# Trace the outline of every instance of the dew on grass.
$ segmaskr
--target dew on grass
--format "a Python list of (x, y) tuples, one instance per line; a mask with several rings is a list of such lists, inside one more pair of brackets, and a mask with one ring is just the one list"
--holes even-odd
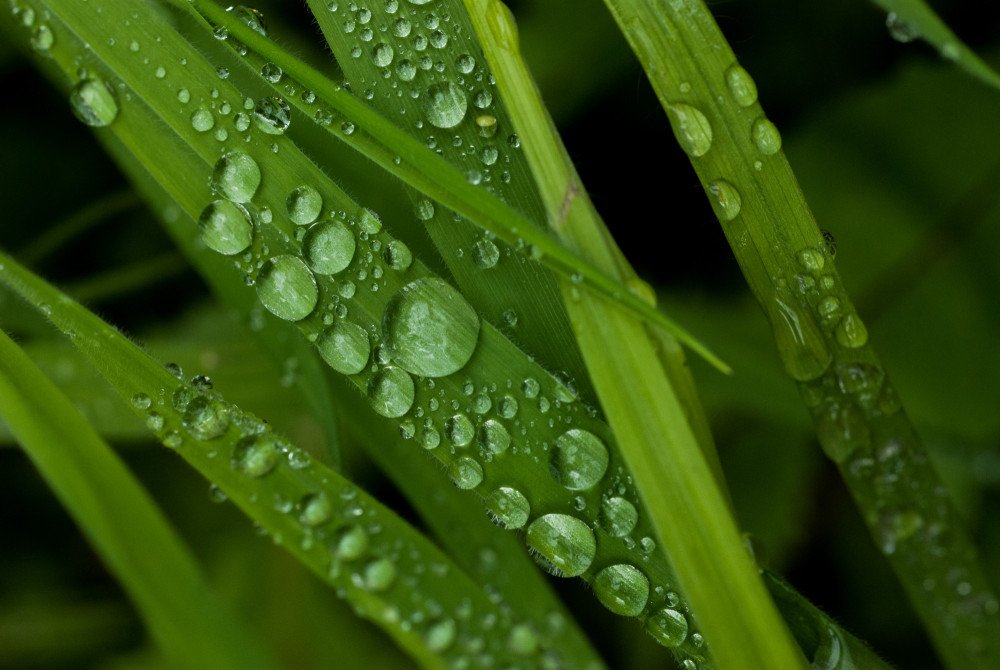
[(467, 98), (463, 89), (450, 81), (433, 84), (423, 93), (423, 108), (428, 122), (437, 128), (446, 129), (457, 126), (465, 117), (468, 106)]
[(182, 424), (195, 439), (202, 440), (214, 439), (225, 433), (230, 423), (228, 410), (225, 405), (208, 396), (198, 395), (185, 404), (183, 411)]
[(658, 643), (667, 648), (675, 648), (681, 645), (688, 636), (689, 624), (684, 614), (676, 609), (665, 607), (652, 614), (647, 620), (645, 626), (647, 631)]
[(751, 128), (751, 137), (755, 145), (760, 152), (765, 155), (772, 155), (776, 153), (781, 149), (782, 143), (782, 139), (780, 133), (775, 125), (771, 121), (764, 117), (760, 117), (753, 124)]
[(742, 205), (742, 198), (737, 188), (727, 181), (719, 179), (710, 183), (708, 189), (712, 204), (717, 214), (722, 221), (731, 221), (737, 217), (740, 213)]
[(614, 613), (625, 616), (637, 616), (642, 612), (648, 602), (649, 594), (649, 582), (646, 576), (632, 564), (615, 564), (602, 569), (595, 577), (593, 584), (594, 591), (602, 604)]
[(481, 464), (470, 456), (463, 456), (454, 460), (448, 467), (448, 475), (454, 485), (459, 489), (468, 490), (476, 488), (483, 480), (484, 473)]
[(303, 239), (303, 251), (306, 262), (315, 273), (323, 275), (330, 275), (338, 273), (347, 268), (353, 259), (356, 251), (356, 241), (354, 235), (344, 222), (332, 219), (324, 219), (311, 226), (306, 233)]
[(226, 200), (216, 200), (208, 205), (203, 211), (199, 218), (201, 238), (207, 247), (223, 255), (235, 255), (247, 249), (251, 244), (253, 233), (253, 229), (246, 210), (241, 206)]
[(274, 96), (261, 99), (254, 108), (254, 116), (257, 128), (266, 134), (275, 135), (282, 135), (290, 125), (291, 115), (289, 104), (281, 97)]
[(387, 366), (378, 372), (370, 381), (368, 387), (368, 399), (374, 411), (387, 418), (397, 418), (407, 413), (413, 404), (415, 396), (415, 387), (412, 379), (408, 373), (399, 367)]
[(501, 454), (507, 451), (510, 445), (511, 439), (510, 435), (505, 426), (500, 421), (491, 418), (483, 422), (479, 429), (478, 436), (478, 443), (481, 451), (488, 459)]
[(590, 489), (600, 481), (607, 469), (609, 460), (607, 448), (598, 437), (585, 430), (574, 428), (565, 432), (556, 439), (555, 444), (550, 453), (550, 471), (554, 479), (568, 489), (576, 491)]
[(310, 315), (316, 307), (318, 300), (318, 290), (315, 278), (302, 259), (291, 255), (280, 255), (269, 259), (261, 270), (256, 281), (257, 295), (264, 307), (274, 315), (288, 321), (299, 321)]
[(235, 469), (250, 477), (261, 477), (272, 471), (279, 461), (280, 453), (277, 439), (271, 434), (265, 433), (257, 435), (250, 435), (239, 440), (234, 448), (232, 462)]
[(529, 502), (523, 493), (514, 487), (502, 486), (492, 492), (486, 502), (489, 510), (495, 519), (506, 529), (520, 529), (526, 524), (530, 514), (530, 506)]
[(339, 530), (335, 535), (332, 542), (331, 549), (334, 556), (340, 559), (349, 561), (358, 559), (365, 554), (369, 546), (369, 539), (368, 535), (362, 527), (353, 525)]
[(729, 67), (725, 74), (726, 83), (732, 97), (740, 107), (748, 107), (752, 105), (757, 101), (758, 93), (756, 85), (752, 77), (742, 66), (737, 63)]
[(600, 512), (600, 523), (602, 528), (611, 535), (615, 537), (624, 537), (633, 531), (638, 521), (638, 512), (633, 504), (624, 498), (617, 496), (613, 496), (605, 500), (602, 504)]
[(332, 369), (343, 374), (356, 374), (362, 371), (367, 364), (370, 356), (369, 334), (360, 326), (349, 321), (342, 320), (335, 323), (324, 331), (316, 341), (317, 348), (322, 358)]
[(457, 447), (463, 447), (469, 445), (475, 436), (475, 429), (473, 423), (466, 414), (456, 414), (445, 422), (445, 434), (451, 443)]
[(910, 23), (900, 18), (896, 12), (888, 12), (886, 19), (886, 27), (891, 37), (895, 40), (901, 43), (907, 43), (919, 38), (921, 34), (918, 28)]
[(713, 139), (713, 131), (709, 121), (703, 112), (693, 106), (681, 103), (672, 103), (667, 105), (667, 112), (673, 122), (676, 137), (683, 150), (693, 157), (700, 157), (706, 154), (711, 148)]
[(114, 121), (119, 112), (119, 106), (115, 95), (110, 87), (101, 79), (94, 77), (86, 77), (76, 84), (70, 92), (69, 99), (72, 111), (77, 118), (86, 125), (93, 127), (106, 127)]
[(319, 493), (308, 494), (302, 498), (299, 504), (299, 520), (304, 526), (313, 527), (319, 526), (327, 522), (331, 519), (333, 512), (333, 506), (327, 495), (321, 492)]
[(301, 185), (292, 190), (286, 200), (286, 209), (290, 219), (297, 225), (308, 225), (316, 221), (322, 211), (323, 199), (317, 189), (309, 185)]
[(542, 567), (555, 576), (562, 577), (572, 577), (581, 575), (592, 564), (596, 551), (596, 541), (593, 533), (586, 523), (576, 517), (559, 513), (550, 513), (537, 518), (528, 527), (526, 535), (527, 544)]

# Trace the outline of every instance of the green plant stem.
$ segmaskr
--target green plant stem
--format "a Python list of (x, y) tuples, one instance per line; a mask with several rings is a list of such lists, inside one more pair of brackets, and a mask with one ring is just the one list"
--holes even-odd
[(1000, 665), (1000, 605), (976, 558), (976, 551), (868, 339), (867, 332), (837, 274), (832, 257), (780, 147), (780, 135), (764, 116), (751, 78), (739, 65), (705, 5), (699, 1), (605, 0), (643, 66), (714, 207), (748, 283), (769, 318), (786, 371), (799, 383), (802, 396), (813, 418), (821, 445), (838, 467), (877, 544), (897, 574), (945, 663), (951, 668), (993, 668)]
[(146, 492), (108, 445), (102, 441), (67, 399), (7, 335), (0, 330), (0, 414), (45, 479), (127, 591), (163, 652), (184, 668), (264, 668), (275, 667), (256, 639), (236, 624), (210, 591), (192, 555)]
[[(467, 177), (446, 161), (368, 106), (329, 80), (326, 76), (251, 29), (213, 3), (194, 1), (192, 5), (210, 21), (227, 29), (233, 36), (296, 79), (336, 112), (358, 126), (347, 133), (337, 124), (326, 126), (329, 131), (395, 176), (511, 245), (518, 247), (530, 246), (532, 256), (557, 273), (603, 295), (669, 332), (720, 371), (728, 373), (730, 368), (686, 331), (606, 273), (583, 261), (510, 206), (470, 182)], [(299, 107), (301, 102), (293, 99), (291, 103)]]
[[(580, 295), (571, 284), (563, 284), (564, 300), (595, 387), (656, 529), (702, 629), (712, 661), (721, 669), (749, 667), (805, 667), (805, 663), (751, 563), (721, 490), (721, 478), (714, 477), (671, 382), (657, 362), (657, 352), (639, 320), (598, 298)], [(549, 225), (566, 245), (604, 271), (627, 281), (636, 277), (613, 242), (583, 188), (547, 113), (518, 49), (516, 26), (506, 6), (497, 0), (465, 0), (467, 8), (523, 145), (548, 213)]]

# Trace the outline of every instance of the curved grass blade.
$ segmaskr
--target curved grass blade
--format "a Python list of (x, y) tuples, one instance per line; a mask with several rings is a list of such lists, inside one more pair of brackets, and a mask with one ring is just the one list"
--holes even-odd
[[(86, 81), (115, 77), (122, 95), (120, 112), (99, 136), (121, 142), (174, 199), (178, 208), (167, 210), (167, 218), (198, 218), (227, 192), (220, 187), (213, 193), (206, 178), (230, 160), (252, 160), (263, 176), (245, 209), (253, 212), (251, 247), (239, 257), (217, 255), (215, 272), (225, 268), (257, 290), (261, 302), (288, 318), (284, 304), (311, 305), (309, 315), (283, 327), (287, 333), (298, 331), (325, 349), (329, 365), (343, 374), (387, 420), (418, 439), (442, 465), (454, 482), (492, 501), (500, 494), (502, 507), (518, 510), (516, 528), (528, 526), (528, 545), (546, 569), (560, 576), (580, 576), (596, 585), (598, 597), (615, 607), (615, 572), (600, 574), (606, 567), (641, 564), (641, 573), (627, 572), (634, 590), (625, 611), (641, 616), (658, 641), (697, 663), (705, 660), (700, 641), (661, 548), (657, 547), (631, 478), (613, 447), (610, 429), (562, 383), (487, 324), (463, 315), (457, 341), (451, 335), (454, 318), (447, 317), (444, 337), (423, 356), (414, 357), (407, 337), (393, 342), (386, 316), (389, 307), (412, 291), (403, 287), (430, 286), (450, 297), (430, 297), (428, 308), (443, 315), (464, 302), (382, 228), (376, 214), (359, 206), (302, 154), (288, 135), (275, 135), (242, 122), (247, 116), (234, 110), (255, 106), (232, 82), (241, 62), (214, 39), (204, 46), (214, 53), (210, 64), (156, 10), (145, 13), (142, 23), (128, 26), (105, 20), (76, 5), (49, 6), (51, 27), (59, 37), (50, 62), (69, 73), (80, 72), (78, 34), (92, 49), (86, 52)], [(354, 254), (344, 272), (306, 274), (274, 291), (262, 280), (276, 257), (297, 267), (306, 251), (286, 210), (288, 196), (305, 185), (315, 189), (331, 213), (321, 224), (343, 224), (351, 233)], [(147, 76), (161, 49), (175, 57), (185, 53), (186, 64), (161, 79)], [(341, 329), (348, 331), (361, 346), (349, 349), (352, 368), (346, 369), (339, 349), (322, 346)], [(454, 373), (428, 377), (417, 370), (428, 361), (459, 366)], [(191, 118), (205, 119), (207, 113), (221, 120), (217, 133), (193, 130)], [(467, 348), (473, 323), (477, 323), (477, 338), (471, 351)], [(126, 47), (130, 38), (141, 45), (139, 56)], [(218, 80), (215, 68), (224, 68), (234, 76)], [(316, 301), (299, 299), (310, 295), (315, 281)], [(573, 447), (578, 439), (587, 443), (582, 451)], [(186, 102), (176, 100), (180, 88)]]
[[(705, 636), (709, 655), (718, 668), (763, 667), (805, 667), (801, 656), (744, 549), (743, 542), (720, 487), (690, 427), (673, 384), (657, 361), (655, 348), (638, 320), (586, 297), (574, 295), (573, 286), (563, 286), (566, 305), (596, 390), (653, 522), (658, 538), (665, 546), (682, 590), (686, 593)], [(518, 50), (517, 29), (509, 9), (499, 0), (464, 0), (518, 134), (546, 205), (550, 225), (566, 244), (607, 272), (635, 278), (615, 246), (607, 242), (610, 236), (591, 203), (545, 109), (539, 93)], [(738, 622), (733, 621), (733, 612), (741, 613)], [(610, 352), (606, 343), (618, 344)], [(576, 195), (568, 202), (566, 192)]]
[(428, 540), (369, 495), (269, 430), (265, 423), (225, 401), (199, 376), (185, 383), (104, 322), (0, 252), (0, 280), (32, 304), (49, 306), (49, 318), (84, 353), (123, 398), (127, 398), (164, 445), (175, 450), (277, 541), (351, 602), (359, 614), (378, 624), (426, 668), (446, 668), (466, 657), (465, 642), (476, 637), (486, 642), (481, 652), (503, 663), (540, 668), (551, 651), (547, 631), (538, 631), (538, 642), (528, 650), (506, 643), (520, 622), (488, 598), (486, 593)]
[(752, 77), (741, 67), (704, 4), (695, 0), (659, 3), (648, 0), (605, 0), (645, 69), (667, 113), (681, 147), (687, 152), (748, 282), (770, 322), (786, 372), (798, 382), (824, 451), (837, 465), (881, 552), (893, 567), (948, 667), (987, 668), (1000, 664), (1000, 605), (977, 560), (975, 548), (880, 362), (834, 266), (832, 247), (819, 230), (781, 148), (781, 134), (762, 112)]
[(145, 491), (114, 452), (96, 434), (68, 400), (5, 333), (0, 330), (0, 414), (51, 487), (127, 591), (163, 652), (181, 666), (193, 668), (276, 668), (256, 639), (247, 631), (239, 627), (211, 593), (192, 555)]
[(995, 88), (1000, 89), (1000, 75), (959, 39), (955, 34), (924, 0), (869, 0), (874, 4), (880, 7), (888, 13), (886, 23), (891, 36), (899, 42), (908, 42), (918, 39), (923, 39), (933, 46), (943, 58), (954, 63), (976, 78)]
[[(295, 79), (351, 124), (349, 133), (336, 124), (325, 126), (335, 137), (354, 147), (395, 176), (512, 246), (530, 246), (531, 256), (562, 276), (586, 287), (640, 315), (650, 323), (662, 328), (722, 372), (729, 372), (729, 367), (686, 331), (604, 272), (596, 269), (557, 242), (517, 211), (492, 195), (487, 197), (484, 192), (445, 160), (311, 67), (210, 2), (193, 2), (193, 6), (205, 16)], [(293, 98), (291, 103), (308, 114), (316, 109), (310, 103)]]

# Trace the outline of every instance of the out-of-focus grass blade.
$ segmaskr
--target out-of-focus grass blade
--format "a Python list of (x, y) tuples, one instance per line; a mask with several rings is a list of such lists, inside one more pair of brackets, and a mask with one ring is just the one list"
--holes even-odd
[(254, 636), (234, 622), (207, 587), (195, 561), (151, 499), (113, 451), (95, 433), (67, 399), (12, 340), (0, 330), (0, 416), (10, 428), (46, 480), (128, 592), (164, 652), (185, 668), (266, 668), (275, 667)]
[(1000, 75), (959, 39), (955, 34), (924, 0), (869, 0), (887, 12), (886, 25), (891, 36), (899, 42), (908, 42), (918, 39), (923, 39), (933, 46), (946, 59), (953, 62), (970, 74), (993, 87), (1000, 90)]

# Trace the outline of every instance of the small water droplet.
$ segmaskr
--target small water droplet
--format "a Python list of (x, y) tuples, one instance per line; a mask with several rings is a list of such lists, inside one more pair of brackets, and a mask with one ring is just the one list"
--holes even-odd
[(446, 619), (435, 623), (429, 627), (425, 637), (426, 644), (429, 650), (436, 653), (442, 652), (448, 649), (455, 641), (457, 634), (457, 627), (453, 619)]
[(587, 490), (600, 481), (607, 469), (609, 458), (607, 449), (598, 437), (587, 431), (573, 428), (558, 437), (550, 454), (550, 471), (554, 479), (569, 490)]
[(238, 5), (234, 7), (229, 7), (226, 11), (231, 13), (248, 27), (262, 36), (267, 37), (267, 32), (266, 23), (263, 14), (257, 9), (242, 5)]
[(32, 48), (43, 53), (49, 51), (52, 47), (55, 41), (54, 31), (46, 24), (40, 23), (33, 31), (30, 40)]
[(330, 327), (317, 339), (316, 346), (323, 360), (333, 369), (343, 374), (357, 374), (365, 368), (370, 357), (370, 346), (368, 333), (357, 324), (347, 321), (339, 321)]
[(394, 56), (394, 50), (392, 46), (386, 43), (379, 43), (372, 49), (372, 59), (374, 64), (380, 68), (388, 67), (392, 63)]
[(289, 104), (283, 98), (275, 96), (262, 99), (257, 103), (254, 109), (254, 116), (257, 128), (266, 134), (275, 135), (281, 135), (286, 131), (291, 122)]
[(302, 185), (292, 190), (286, 200), (286, 208), (290, 219), (297, 225), (308, 225), (316, 221), (322, 210), (323, 200), (321, 194), (313, 187), (309, 185)]
[(510, 445), (511, 438), (509, 433), (503, 424), (495, 419), (487, 419), (480, 427), (478, 434), (478, 443), (482, 452), (488, 459), (506, 452)]
[(683, 613), (668, 607), (658, 611), (648, 618), (646, 624), (646, 630), (658, 643), (667, 648), (675, 648), (682, 644), (687, 637), (689, 626), (686, 618)]
[(781, 149), (782, 141), (780, 133), (775, 125), (771, 121), (764, 117), (760, 117), (753, 124), (751, 128), (751, 137), (758, 150), (765, 155), (772, 155), (776, 153)]
[(134, 408), (141, 410), (146, 410), (150, 408), (152, 404), (151, 398), (146, 393), (137, 393), (131, 397), (131, 403)]
[(369, 539), (367, 533), (359, 526), (351, 526), (341, 529), (335, 536), (331, 548), (333, 553), (337, 558), (349, 561), (357, 559), (364, 555), (369, 546)]
[(423, 106), (428, 122), (435, 127), (445, 129), (457, 126), (465, 117), (468, 105), (467, 98), (463, 89), (451, 82), (440, 82), (429, 87), (425, 92), (423, 98)]
[(368, 397), (372, 407), (379, 414), (388, 418), (396, 418), (404, 415), (412, 407), (415, 396), (415, 387), (412, 379), (408, 373), (401, 368), (393, 366), (387, 366), (378, 372), (370, 381), (368, 387)]
[(92, 77), (83, 79), (74, 86), (69, 95), (70, 105), (75, 116), (86, 125), (93, 127), (106, 127), (114, 121), (119, 112), (119, 107), (115, 96), (112, 90), (103, 80)]
[(528, 547), (542, 559), (541, 566), (557, 577), (572, 577), (581, 575), (592, 564), (596, 551), (596, 541), (593, 533), (586, 523), (575, 517), (558, 513), (550, 513), (535, 519), (527, 528), (526, 539)]
[(458, 371), (469, 361), (477, 345), (480, 327), (478, 315), (461, 294), (441, 279), (428, 277), (416, 280), (401, 288), (387, 306), (383, 320), (384, 341), (392, 353), (393, 360), (406, 371), (425, 377), (441, 377)]
[(835, 333), (837, 341), (843, 346), (849, 348), (858, 348), (863, 346), (867, 343), (868, 337), (867, 328), (856, 313), (850, 313), (843, 316), (836, 326)]
[(473, 246), (473, 257), (477, 266), (484, 269), (489, 269), (496, 266), (500, 258), (500, 251), (494, 242), (486, 237), (477, 241)]
[(328, 497), (323, 493), (307, 494), (299, 503), (299, 521), (304, 525), (311, 527), (315, 527), (323, 524), (331, 519), (333, 511), (332, 505)]
[(603, 529), (614, 537), (624, 537), (633, 531), (638, 521), (638, 513), (634, 505), (624, 498), (615, 496), (608, 498), (603, 502), (600, 512), (600, 522)]
[(227, 408), (221, 403), (205, 395), (198, 395), (185, 404), (183, 411), (182, 424), (195, 439), (202, 440), (211, 440), (224, 434), (229, 426), (229, 414)]
[(758, 93), (756, 85), (750, 74), (739, 64), (735, 63), (726, 70), (725, 77), (727, 86), (733, 98), (740, 107), (748, 107), (752, 105), (757, 101)]
[(445, 433), (447, 438), (457, 447), (463, 447), (469, 445), (475, 436), (475, 428), (468, 416), (464, 414), (457, 414), (448, 419), (445, 424)]
[(191, 115), (190, 120), (192, 128), (199, 133), (207, 132), (215, 126), (215, 118), (213, 114), (209, 109), (203, 107), (195, 110)]
[(260, 72), (262, 77), (269, 82), (273, 84), (276, 84), (280, 82), (284, 74), (281, 68), (273, 63), (268, 62), (261, 66)]
[(318, 222), (309, 228), (303, 239), (303, 251), (306, 262), (313, 271), (322, 275), (331, 275), (342, 271), (347, 268), (353, 259), (356, 249), (356, 239), (346, 224), (338, 220), (327, 219)]
[(226, 200), (216, 200), (206, 207), (199, 218), (199, 224), (201, 231), (201, 239), (211, 249), (223, 255), (232, 255), (240, 253), (249, 247), (252, 241), (253, 229), (246, 210), (241, 206)]
[(526, 524), (530, 514), (530, 506), (529, 502), (522, 492), (512, 487), (503, 486), (496, 489), (489, 497), (486, 502), (488, 508), (496, 520), (506, 529), (520, 529)]
[(896, 12), (889, 12), (886, 18), (886, 26), (891, 37), (898, 42), (905, 43), (913, 41), (921, 36), (919, 29), (915, 26), (901, 19)]
[(710, 150), (713, 139), (713, 131), (710, 123), (706, 116), (701, 111), (694, 107), (683, 103), (672, 103), (667, 105), (667, 112), (673, 123), (673, 127), (678, 141), (684, 151), (693, 157), (700, 157), (704, 155)]
[(602, 604), (614, 613), (625, 616), (638, 616), (645, 607), (649, 596), (649, 582), (645, 575), (634, 566), (630, 564), (616, 564), (607, 567), (598, 572), (594, 579), (593, 586), (595, 593)]
[(318, 300), (318, 290), (315, 278), (303, 260), (295, 256), (287, 255), (280, 255), (269, 259), (259, 273), (256, 282), (257, 296), (266, 309), (279, 318), (290, 321), (299, 321), (310, 315), (316, 307)]
[(253, 435), (242, 438), (234, 447), (232, 462), (235, 469), (250, 477), (261, 477), (272, 471), (277, 465), (280, 455), (276, 438), (268, 433)]
[[(521, 656), (529, 656), (536, 653), (540, 645), (539, 636), (529, 624), (519, 624), (512, 628), (507, 641), (507, 649), (513, 654)], [(542, 667), (545, 668), (554, 664), (547, 664), (545, 660), (555, 660), (551, 658), (549, 659), (543, 659)], [(561, 665), (555, 662), (554, 667), (561, 667)]]
[(386, 590), (392, 585), (396, 578), (397, 574), (397, 569), (394, 563), (387, 558), (382, 558), (371, 562), (365, 566), (363, 577), (363, 585), (366, 590), (374, 592), (381, 592)]
[(415, 206), (415, 214), (417, 218), (422, 221), (427, 221), (433, 218), (435, 211), (435, 207), (433, 202), (427, 199), (420, 199)]
[(724, 180), (717, 180), (708, 185), (708, 190), (713, 205), (719, 218), (723, 221), (731, 221), (737, 217), (741, 211), (742, 199), (738, 190), (730, 183)]
[(476, 488), (483, 481), (483, 469), (479, 462), (468, 456), (463, 456), (454, 460), (450, 465), (448, 469), (448, 475), (454, 485), (460, 489), (467, 490)]
[(397, 271), (404, 271), (409, 268), (412, 263), (413, 259), (412, 253), (406, 244), (399, 240), (392, 240), (387, 244), (383, 250), (383, 258), (389, 267)]

